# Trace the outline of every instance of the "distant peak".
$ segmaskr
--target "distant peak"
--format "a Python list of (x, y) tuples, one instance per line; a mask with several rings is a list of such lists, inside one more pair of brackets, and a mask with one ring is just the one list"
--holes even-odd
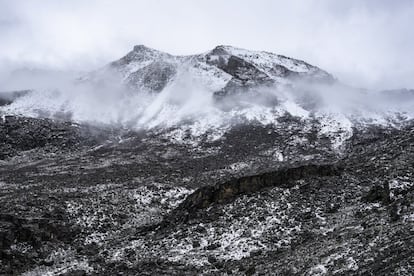
[(211, 52), (212, 54), (217, 55), (225, 55), (230, 53), (232, 49), (235, 49), (235, 47), (227, 45), (217, 45)]
[(133, 47), (133, 51), (138, 52), (146, 51), (151, 50), (149, 51), (153, 51), (155, 50), (144, 45), (140, 44), (141, 45), (136, 45)]

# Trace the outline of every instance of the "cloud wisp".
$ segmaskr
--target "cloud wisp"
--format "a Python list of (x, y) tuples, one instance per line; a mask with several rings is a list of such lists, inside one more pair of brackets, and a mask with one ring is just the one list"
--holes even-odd
[(27, 116), (69, 120), (81, 123), (139, 130), (165, 130), (178, 128), (194, 136), (199, 136), (211, 132), (218, 135), (235, 124), (242, 123), (277, 124), (279, 118), (287, 114), (306, 121), (319, 118), (331, 120), (349, 127), (351, 123), (390, 124), (399, 123), (405, 120), (414, 118), (414, 90), (391, 91), (387, 93), (353, 88), (339, 83), (310, 83), (306, 81), (286, 85), (258, 87), (221, 97), (202, 85), (184, 69), (159, 93), (152, 93), (130, 89), (121, 84), (116, 75), (108, 71), (105, 75), (101, 75), (99, 81), (72, 81), (52, 78), (41, 83), (37, 83), (37, 89), (23, 95), (15, 100), (12, 104), (0, 107), (0, 114), (13, 114)]

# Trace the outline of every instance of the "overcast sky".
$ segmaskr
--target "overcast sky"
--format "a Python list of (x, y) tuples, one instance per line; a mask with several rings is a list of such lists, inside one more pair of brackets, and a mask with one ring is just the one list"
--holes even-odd
[(90, 70), (123, 56), (136, 44), (142, 44), (175, 54), (192, 54), (206, 51), (221, 43), (249, 49), (270, 51), (305, 60), (330, 72), (342, 81), (357, 86), (372, 88), (414, 87), (414, 1), (358, 0), (335, 1), (311, 0), (294, 1), (258, 0), (139, 0), (135, 1), (75, 0), (0, 0), (0, 73), (20, 67), (29, 67), (65, 70)]

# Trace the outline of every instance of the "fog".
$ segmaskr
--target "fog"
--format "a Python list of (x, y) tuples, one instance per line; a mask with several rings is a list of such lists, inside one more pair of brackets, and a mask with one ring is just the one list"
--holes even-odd
[(339, 83), (313, 83), (298, 80), (290, 85), (278, 85), (254, 88), (237, 92), (223, 97), (204, 87), (186, 70), (180, 70), (174, 79), (160, 93), (152, 93), (130, 88), (122, 84), (116, 73), (109, 71), (96, 80), (86, 80), (58, 77), (41, 80), (36, 77), (32, 80), (26, 76), (27, 81), (33, 84), (36, 89), (15, 99), (12, 104), (0, 107), (0, 114), (10, 114), (68, 120), (81, 123), (139, 130), (149, 130), (180, 129), (178, 135), (190, 134), (196, 136), (210, 134), (218, 136), (231, 126), (243, 122), (250, 122), (262, 124), (277, 124), (278, 118), (288, 114), (307, 121), (316, 118), (324, 120), (328, 118), (340, 128), (349, 127), (351, 123), (394, 124), (397, 120), (414, 118), (414, 90), (383, 91), (359, 89)]

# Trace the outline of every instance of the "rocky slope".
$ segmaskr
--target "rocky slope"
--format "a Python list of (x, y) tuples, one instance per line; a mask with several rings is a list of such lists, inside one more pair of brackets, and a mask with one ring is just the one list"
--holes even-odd
[[(303, 130), (303, 122), (287, 117), (284, 125), (298, 128), (286, 133), (270, 126), (248, 125), (229, 131), (222, 140), (197, 145), (176, 143), (154, 133), (125, 133), (120, 136), (113, 135), (113, 129), (101, 133), (101, 139), (91, 139), (91, 135), (70, 124), (55, 123), (64, 130), (61, 139), (77, 142), (56, 148), (56, 138), (47, 139), (47, 143), (17, 150), (14, 157), (5, 159), (0, 163), (1, 239), (1, 274), (26, 272), (28, 276), (49, 273), (53, 275), (93, 274), (106, 275), (122, 272), (129, 275), (213, 274), (232, 273), (237, 275), (270, 274), (319, 275), (323, 274), (346, 275), (410, 275), (413, 271), (414, 220), (413, 187), (414, 134), (412, 123), (400, 129), (373, 127), (362, 130), (355, 130), (340, 154), (330, 148), (325, 137), (313, 136), (312, 130)], [(53, 126), (55, 122), (36, 119), (15, 118), (15, 128), (24, 134), (29, 126), (24, 121)], [(301, 137), (309, 137), (305, 143), (287, 143), (283, 149), (279, 146), (290, 140), (298, 141)]]
[[(137, 45), (127, 56), (87, 76), (92, 84), (114, 68), (133, 90), (127, 99), (134, 104), (134, 97), (145, 100), (143, 93), (149, 92), (154, 102), (144, 102), (154, 109), (153, 104), (172, 92), (171, 88), (188, 76), (199, 81), (220, 107), (209, 113), (197, 105), (196, 116), (179, 117), (181, 110), (167, 101), (156, 113), (146, 113), (146, 127), (124, 124), (122, 120), (109, 124), (99, 124), (82, 119), (88, 109), (99, 110), (99, 97), (84, 109), (70, 109), (86, 101), (84, 89), (80, 98), (36, 92), (8, 101), (0, 110), (0, 202), (0, 274), (11, 275), (195, 275), (413, 275), (414, 269), (414, 123), (406, 113), (393, 113), (386, 115), (369, 110), (361, 110), (357, 113), (326, 112), (312, 96), (283, 99), (283, 88), (292, 87), (303, 81), (310, 87), (313, 83), (330, 85), (336, 81), (327, 73), (304, 62), (269, 53), (248, 51), (220, 45), (206, 54), (178, 57)], [(385, 93), (388, 102), (410, 102), (410, 89)], [(265, 95), (265, 104), (256, 102), (251, 106), (252, 98), (240, 98), (237, 94)], [(110, 105), (114, 98), (110, 97), (105, 108), (127, 108), (125, 102)], [(50, 111), (39, 118), (35, 109), (40, 108)], [(66, 121), (67, 116), (57, 115), (71, 111), (73, 121)], [(379, 116), (374, 119), (360, 115), (369, 112)], [(144, 120), (138, 113), (128, 119)], [(171, 119), (170, 124), (155, 124)]]

